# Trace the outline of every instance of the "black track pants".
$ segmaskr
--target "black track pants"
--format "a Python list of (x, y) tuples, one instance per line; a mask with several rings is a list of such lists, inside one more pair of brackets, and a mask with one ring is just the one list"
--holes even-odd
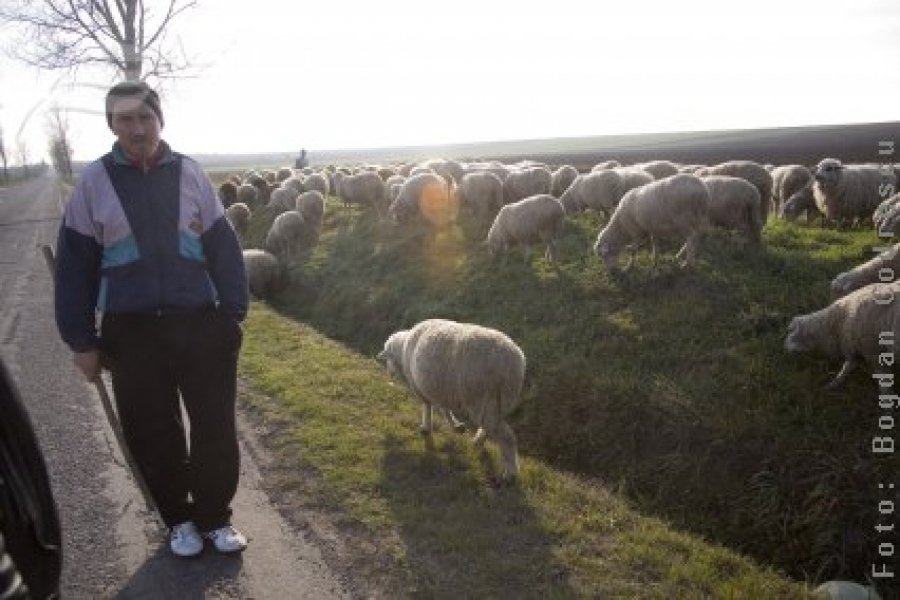
[[(211, 309), (192, 313), (160, 316), (109, 314), (103, 318), (101, 344), (110, 366), (116, 406), (127, 443), (167, 527), (193, 519), (200, 531), (209, 531), (230, 523), (230, 504), (237, 489), (239, 474), (239, 451), (236, 432), (235, 415), (237, 359), (242, 339), (241, 326), (231, 317)], [(190, 440), (188, 445), (179, 399), (183, 402), (189, 421)]]

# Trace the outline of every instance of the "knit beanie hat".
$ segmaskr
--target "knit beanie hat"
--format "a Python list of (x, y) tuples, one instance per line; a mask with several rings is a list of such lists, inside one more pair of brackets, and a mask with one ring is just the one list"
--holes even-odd
[(158, 94), (144, 82), (140, 81), (126, 81), (117, 84), (110, 89), (107, 94), (105, 103), (107, 124), (112, 128), (112, 123), (113, 109), (116, 102), (123, 98), (130, 98), (135, 97), (139, 99), (154, 112), (160, 122), (160, 126), (163, 126), (164, 122)]

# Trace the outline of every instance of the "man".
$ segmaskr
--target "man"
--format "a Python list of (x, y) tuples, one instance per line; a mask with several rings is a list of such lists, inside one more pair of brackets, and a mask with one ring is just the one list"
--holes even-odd
[[(106, 120), (116, 139), (111, 151), (85, 168), (67, 205), (57, 244), (56, 319), (62, 338), (74, 352), (74, 362), (90, 382), (101, 376), (101, 356), (111, 372), (117, 410), (127, 444), (169, 531), (170, 551), (181, 557), (195, 556), (203, 550), (205, 537), (220, 553), (240, 552), (248, 541), (231, 523), (231, 502), (238, 486), (239, 454), (235, 423), (236, 369), (242, 338), (241, 325), (248, 307), (248, 288), (241, 248), (206, 175), (196, 161), (175, 152), (160, 137), (164, 119), (157, 93), (143, 82), (123, 82), (110, 89), (106, 97)], [(180, 401), (189, 417), (190, 442), (188, 448)], [(96, 315), (102, 315), (98, 331)]]

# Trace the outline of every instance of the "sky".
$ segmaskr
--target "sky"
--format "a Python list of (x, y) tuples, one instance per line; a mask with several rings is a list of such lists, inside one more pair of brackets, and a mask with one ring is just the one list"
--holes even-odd
[[(900, 120), (900, 4), (895, 0), (636, 0), (611, 2), (576, 0), (525, 3), (520, 0), (457, 0), (442, 3), (347, 0), (280, 2), (273, 0), (200, 0), (198, 8), (180, 17), (172, 34), (203, 69), (197, 78), (168, 83), (161, 91), (165, 121), (163, 136), (179, 152), (224, 154), (378, 147), (615, 134), (770, 127)], [(46, 110), (55, 103), (68, 110), (75, 157), (84, 161), (102, 155), (114, 141), (101, 112), (109, 75), (82, 71), (74, 85), (57, 73), (39, 73), (3, 55), (0, 59), (0, 120), (8, 149), (22, 138), (31, 156), (46, 154)], [(0, 45), (10, 40), (11, 28), (0, 26)]]

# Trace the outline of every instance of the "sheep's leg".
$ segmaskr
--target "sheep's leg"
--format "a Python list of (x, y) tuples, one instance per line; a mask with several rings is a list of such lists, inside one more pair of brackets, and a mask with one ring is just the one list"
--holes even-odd
[(472, 443), (477, 447), (479, 447), (483, 445), (486, 438), (486, 433), (483, 427), (479, 427), (476, 433), (472, 439)]
[(442, 410), (445, 416), (452, 426), (455, 431), (460, 432), (465, 431), (466, 427), (465, 423), (461, 421), (456, 418), (452, 411), (448, 410)]
[(422, 421), (420, 427), (420, 433), (427, 435), (432, 432), (432, 416), (433, 408), (431, 404), (426, 403), (422, 403)]
[(855, 368), (857, 365), (857, 360), (849, 359), (844, 362), (840, 371), (834, 379), (830, 383), (825, 386), (825, 390), (833, 390), (839, 387), (846, 379)]
[(683, 256), (682, 266), (686, 266), (694, 262), (699, 242), (699, 232), (693, 232), (688, 237), (685, 243), (676, 255), (676, 259), (681, 259)]
[(516, 478), (518, 474), (517, 441), (514, 433), (510, 426), (502, 420), (491, 434), (491, 437), (496, 440), (500, 449), (502, 461), (504, 466), (504, 479), (509, 480)]

